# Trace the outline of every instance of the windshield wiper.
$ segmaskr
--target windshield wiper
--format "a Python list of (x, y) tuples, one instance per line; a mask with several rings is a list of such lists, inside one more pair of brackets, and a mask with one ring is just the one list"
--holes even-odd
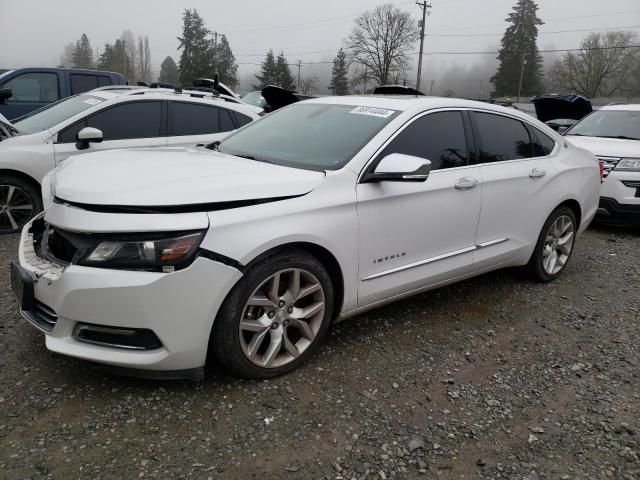
[(640, 138), (633, 137), (622, 135), (601, 135), (603, 136), (598, 136), (598, 138), (610, 138), (617, 139), (636, 140), (640, 140)]

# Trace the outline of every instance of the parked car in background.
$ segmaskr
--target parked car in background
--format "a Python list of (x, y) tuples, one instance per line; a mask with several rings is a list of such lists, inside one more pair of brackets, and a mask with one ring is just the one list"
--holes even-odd
[(305, 361), (321, 341), (332, 321), (345, 319), (386, 303), (499, 268), (526, 265), (533, 278), (548, 282), (560, 276), (573, 252), (577, 235), (587, 228), (597, 209), (601, 175), (597, 160), (527, 114), (485, 103), (430, 97), (320, 97), (290, 105), (228, 136), (215, 150), (171, 149), (100, 152), (73, 159), (54, 172), (43, 186), (47, 202), (46, 212), (23, 229), (18, 263), (12, 266), (12, 281), (23, 317), (45, 333), (47, 348), (57, 353), (131, 369), (142, 375), (201, 378), (207, 355), (214, 356), (238, 376), (266, 379), (291, 370)]
[(213, 96), (208, 93), (122, 86), (110, 86), (65, 99), (27, 116), (12, 125), (9, 137), (0, 142), (0, 233), (17, 232), (31, 217), (42, 209), (40, 182), (45, 174), (71, 156), (86, 152), (139, 147), (188, 146), (220, 140), (228, 132), (261, 117), (250, 107), (235, 101)]
[(535, 96), (531, 101), (534, 104), (536, 117), (541, 121), (545, 123), (553, 129), (561, 133), (565, 131), (593, 111), (592, 103), (583, 96), (571, 94), (561, 94), (552, 93)]
[(51, 103), (70, 96), (86, 92), (103, 86), (114, 85), (122, 85), (127, 83), (126, 79), (119, 73), (91, 70), (56, 68), (22, 68), (8, 71), (0, 75), (0, 91), (5, 89), (4, 97), (0, 93), (0, 113), (11, 121)]
[(599, 208), (597, 218), (599, 222), (615, 225), (623, 225), (640, 226), (640, 104), (630, 104), (626, 105), (612, 105), (603, 107), (589, 115), (564, 134), (575, 145), (591, 152), (599, 158), (603, 166), (603, 181)]
[(262, 95), (261, 91), (253, 91), (243, 95), (242, 99), (247, 103), (263, 109), (267, 106), (267, 102)]

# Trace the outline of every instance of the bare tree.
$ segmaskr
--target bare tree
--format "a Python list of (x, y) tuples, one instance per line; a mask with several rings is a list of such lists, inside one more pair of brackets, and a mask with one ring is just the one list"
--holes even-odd
[(580, 93), (590, 98), (601, 97), (610, 97), (623, 88), (631, 76), (640, 51), (638, 47), (638, 36), (635, 32), (619, 31), (613, 31), (604, 33), (591, 33), (581, 42), (581, 50), (575, 53), (569, 52), (560, 60), (556, 62), (551, 70), (551, 77), (554, 84), (564, 89)]
[(138, 63), (137, 70), (139, 76), (139, 80), (149, 83), (151, 80), (151, 55), (149, 45), (149, 40), (147, 35), (143, 38), (138, 36), (137, 51), (136, 58)]
[(315, 75), (310, 76), (306, 76), (301, 79), (300, 84), (300, 90), (302, 94), (307, 95), (311, 94), (314, 90), (319, 80), (319, 78)]
[(355, 20), (355, 25), (346, 43), (346, 47), (349, 51), (352, 62), (359, 66), (360, 71), (367, 71), (369, 76), (382, 85), (387, 84), (400, 78), (410, 67), (409, 55), (414, 43), (419, 38), (416, 24), (409, 13), (401, 10), (391, 4), (384, 4), (364, 13)]

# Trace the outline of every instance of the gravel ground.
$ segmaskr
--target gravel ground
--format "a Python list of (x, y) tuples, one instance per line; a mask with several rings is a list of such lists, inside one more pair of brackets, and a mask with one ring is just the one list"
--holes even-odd
[[(300, 370), (275, 380), (260, 382), (239, 381), (214, 368), (201, 383), (143, 381), (105, 375), (85, 363), (48, 353), (41, 334), (18, 317), (9, 285), (8, 270), (2, 267), (0, 278), (0, 478), (58, 478), (347, 479), (438, 478), (579, 479), (640, 479), (640, 232), (592, 228), (582, 238), (567, 270), (559, 281), (544, 285), (530, 283), (514, 271), (498, 272), (397, 303), (336, 326), (320, 352)], [(3, 265), (16, 256), (17, 237), (0, 237), (0, 256)]]

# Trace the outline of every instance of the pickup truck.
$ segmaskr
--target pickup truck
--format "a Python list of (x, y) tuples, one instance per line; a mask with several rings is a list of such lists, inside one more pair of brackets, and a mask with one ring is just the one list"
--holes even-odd
[(124, 85), (128, 82), (120, 73), (92, 70), (56, 68), (22, 68), (6, 71), (0, 75), (0, 114), (11, 121), (58, 100), (103, 86), (114, 85)]

